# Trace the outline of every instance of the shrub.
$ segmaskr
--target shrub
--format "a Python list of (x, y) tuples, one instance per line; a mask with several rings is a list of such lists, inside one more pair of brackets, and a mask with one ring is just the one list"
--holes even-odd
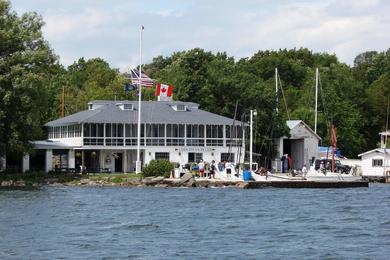
[(148, 165), (143, 169), (142, 174), (144, 177), (157, 176), (163, 176), (167, 178), (169, 177), (171, 172), (174, 168), (174, 165), (170, 162), (166, 160), (151, 160)]

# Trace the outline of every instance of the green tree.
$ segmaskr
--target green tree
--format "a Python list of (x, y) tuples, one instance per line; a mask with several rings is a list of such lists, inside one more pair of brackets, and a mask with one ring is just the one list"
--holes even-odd
[(44, 24), (41, 17), (35, 13), (25, 13), (19, 17), (15, 12), (11, 11), (10, 1), (0, 0), (0, 117), (0, 155), (21, 155), (30, 149), (29, 141), (33, 140), (42, 134), (42, 114), (46, 114), (48, 99), (49, 99), (45, 84), (48, 82), (53, 66), (56, 66), (57, 58), (49, 47), (48, 43), (43, 38), (41, 29)]

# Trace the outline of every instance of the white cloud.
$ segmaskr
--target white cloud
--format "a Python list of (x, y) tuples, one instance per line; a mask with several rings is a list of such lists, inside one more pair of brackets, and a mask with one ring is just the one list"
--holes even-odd
[(37, 11), (42, 14), (45, 21), (44, 34), (65, 65), (69, 64), (81, 57), (101, 57), (110, 62), (111, 66), (125, 69), (127, 64), (138, 65), (139, 35), (139, 25), (145, 25), (143, 55), (143, 60), (148, 63), (157, 55), (169, 56), (173, 52), (198, 47), (213, 51), (224, 51), (237, 58), (254, 54), (259, 50), (301, 47), (306, 47), (315, 51), (335, 53), (343, 61), (351, 64), (355, 56), (366, 50), (383, 50), (389, 48), (390, 36), (388, 29), (390, 25), (390, 2), (375, 0), (328, 0), (320, 1), (298, 0), (293, 2), (285, 0), (274, 1), (256, 0), (248, 0), (243, 3), (236, 1), (153, 0), (135, 1), (118, 0), (113, 2), (106, 0), (71, 1), (57, 0), (56, 2), (45, 0), (34, 0), (30, 1), (14, 0), (13, 5), (20, 13), (26, 10)]

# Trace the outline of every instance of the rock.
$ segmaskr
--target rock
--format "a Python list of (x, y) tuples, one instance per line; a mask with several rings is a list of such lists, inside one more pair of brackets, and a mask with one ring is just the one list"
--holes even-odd
[(241, 182), (239, 183), (238, 184), (237, 182), (236, 187), (245, 189), (249, 188), (249, 183), (247, 182)]
[(186, 187), (196, 187), (196, 184), (193, 178), (189, 180), (183, 185)]
[(136, 186), (142, 184), (142, 182), (141, 178), (127, 178), (126, 181), (125, 181), (128, 186)]
[(161, 183), (163, 184), (158, 184), (154, 187), (165, 188), (170, 187), (167, 185), (169, 184), (167, 184)]
[(96, 182), (91, 180), (91, 181), (88, 182), (88, 185), (91, 186), (97, 186), (97, 183)]
[(17, 181), (15, 181), (13, 185), (16, 187), (25, 187), (26, 185), (25, 181), (21, 180)]
[(46, 183), (49, 184), (55, 183), (58, 182), (58, 178), (46, 178)]
[(88, 179), (81, 179), (79, 183), (83, 185), (87, 184), (91, 181)]
[(184, 174), (179, 180), (178, 183), (180, 185), (185, 183), (191, 180), (193, 180), (193, 176), (192, 173), (188, 173)]
[(13, 182), (12, 180), (8, 181), (2, 181), (1, 184), (2, 187), (8, 187), (12, 186)]
[(162, 176), (158, 176), (160, 177), (154, 177), (150, 179), (151, 178), (145, 178), (142, 182), (145, 184), (150, 186), (151, 185), (155, 185), (160, 183), (164, 181), (165, 178)]

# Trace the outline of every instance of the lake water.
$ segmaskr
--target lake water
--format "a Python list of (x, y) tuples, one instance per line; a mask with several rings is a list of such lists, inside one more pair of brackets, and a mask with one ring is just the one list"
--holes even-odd
[(367, 188), (339, 189), (284, 189), (270, 188), (251, 190), (231, 188), (199, 188), (191, 189), (73, 187), (45, 187), (38, 190), (0, 190), (0, 259), (120, 259), (124, 258), (135, 259), (336, 259), (390, 259), (390, 185), (382, 184), (374, 184)]

